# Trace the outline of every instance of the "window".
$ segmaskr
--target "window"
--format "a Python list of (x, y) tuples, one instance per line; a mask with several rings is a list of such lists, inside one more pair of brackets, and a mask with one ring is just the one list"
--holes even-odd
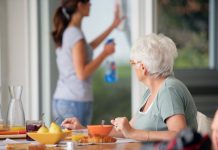
[[(105, 119), (106, 123), (110, 123), (110, 120), (118, 116), (125, 116), (130, 117), (131, 109), (131, 70), (129, 64), (129, 51), (130, 47), (127, 35), (127, 33), (122, 30), (114, 30), (109, 36), (108, 38), (114, 38), (116, 45), (116, 52), (111, 56), (115, 61), (117, 69), (118, 77), (118, 81), (115, 83), (109, 83), (105, 82), (104, 78), (105, 72), (105, 61), (101, 66), (95, 73), (93, 77), (94, 101), (94, 110), (93, 119), (92, 123), (98, 124)], [(85, 19), (84, 22), (83, 27), (87, 40), (90, 41), (97, 37), (100, 34), (112, 23), (114, 16), (114, 12), (116, 0), (108, 1), (96, 0), (92, 0), (91, 12), (90, 16)], [(102, 51), (105, 41), (95, 51), (96, 55), (97, 54)]]
[(177, 45), (179, 56), (176, 61), (175, 64), (176, 69), (217, 69), (217, 35), (215, 34), (217, 30), (217, 2), (214, 0), (177, 0), (179, 1), (173, 0), (157, 0), (157, 29), (158, 33), (163, 33), (170, 37), (174, 40)]
[(158, 0), (158, 33), (163, 33), (170, 37), (174, 40), (177, 45), (179, 56), (176, 60), (175, 65), (176, 68), (181, 69), (195, 68), (200, 69), (209, 67), (209, 39), (208, 41), (209, 33), (209, 0)]
[(177, 46), (178, 50), (178, 57), (175, 62), (175, 73), (176, 77), (183, 81), (188, 87), (195, 101), (199, 111), (203, 112), (209, 116), (213, 116), (215, 111), (217, 108), (216, 104), (217, 104), (218, 73), (217, 68), (218, 70), (217, 41), (217, 16), (218, 12), (217, 8), (218, 4), (216, 0), (157, 0), (156, 6), (157, 10), (157, 32), (165, 34), (170, 37), (174, 40)]

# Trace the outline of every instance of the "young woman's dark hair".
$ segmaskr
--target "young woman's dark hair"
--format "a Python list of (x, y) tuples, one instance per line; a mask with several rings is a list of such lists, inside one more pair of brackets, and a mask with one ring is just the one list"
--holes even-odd
[(66, 29), (71, 19), (72, 14), (74, 14), (76, 12), (77, 6), (79, 2), (86, 3), (90, 1), (88, 0), (62, 0), (62, 5), (58, 7), (56, 11), (53, 19), (54, 29), (52, 32), (52, 36), (55, 43), (57, 47), (60, 47), (62, 44), (62, 38), (64, 30)]

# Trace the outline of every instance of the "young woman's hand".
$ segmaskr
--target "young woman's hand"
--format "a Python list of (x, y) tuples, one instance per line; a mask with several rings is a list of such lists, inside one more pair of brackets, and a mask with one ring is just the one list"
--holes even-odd
[(125, 16), (121, 17), (120, 16), (120, 9), (119, 5), (116, 5), (116, 9), (114, 15), (114, 19), (112, 25), (113, 29), (114, 28), (118, 27), (121, 22), (126, 18)]
[(72, 129), (70, 130), (75, 129), (84, 129), (85, 127), (81, 125), (81, 124), (77, 118), (75, 117), (71, 117), (73, 118), (67, 118), (62, 122), (61, 126), (65, 127), (63, 128)]
[(111, 44), (107, 44), (104, 46), (104, 50), (103, 53), (107, 56), (108, 56), (114, 53), (115, 51), (115, 43), (109, 43)]
[(131, 133), (133, 129), (130, 125), (128, 119), (125, 117), (119, 117), (117, 118), (113, 119), (115, 120), (111, 120), (111, 122), (114, 126), (116, 131), (121, 131), (124, 136), (128, 138), (130, 133)]

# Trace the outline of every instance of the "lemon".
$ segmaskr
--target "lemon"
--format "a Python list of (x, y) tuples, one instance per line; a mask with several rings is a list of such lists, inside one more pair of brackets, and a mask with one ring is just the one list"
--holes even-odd
[(37, 132), (38, 133), (48, 133), (49, 131), (49, 129), (44, 125), (42, 126), (41, 126)]
[(49, 128), (49, 133), (62, 133), (63, 132), (60, 126), (54, 122), (52, 122)]

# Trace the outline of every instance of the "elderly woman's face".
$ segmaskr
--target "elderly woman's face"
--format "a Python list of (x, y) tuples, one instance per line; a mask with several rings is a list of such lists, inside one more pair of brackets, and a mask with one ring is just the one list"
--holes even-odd
[(218, 150), (218, 109), (215, 115), (214, 119), (211, 126), (212, 132), (212, 138), (213, 146), (214, 150)]
[(130, 60), (130, 65), (132, 65), (132, 67), (133, 67), (135, 71), (139, 81), (142, 81), (144, 78), (143, 72), (142, 68), (141, 68), (143, 64), (139, 61), (136, 61)]
[(139, 69), (141, 64), (141, 62), (139, 61), (130, 60), (130, 65), (136, 68), (137, 69)]

